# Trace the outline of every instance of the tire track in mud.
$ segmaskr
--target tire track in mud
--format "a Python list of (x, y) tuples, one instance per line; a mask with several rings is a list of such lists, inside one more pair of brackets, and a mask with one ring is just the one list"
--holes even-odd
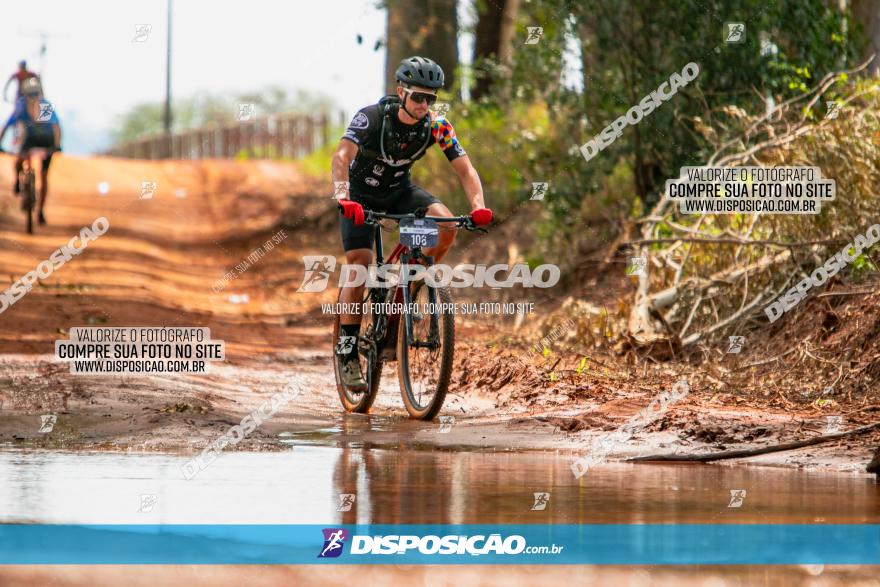
[[(283, 211), (292, 208), (303, 214), (316, 214), (315, 186), (292, 165), (230, 161), (156, 162), (60, 157), (53, 167), (46, 213), (50, 224), (31, 235), (24, 235), (11, 192), (0, 191), (0, 201), (7, 213), (0, 221), (0, 290), (4, 290), (99, 215), (108, 217), (111, 229), (0, 315), (0, 400), (4, 414), (0, 441), (43, 441), (32, 428), (40, 413), (60, 412), (59, 424), (73, 426), (65, 441), (74, 443), (77, 435), (131, 444), (169, 447), (189, 445), (187, 439), (251, 409), (283, 385), (285, 375), (307, 375), (309, 404), (330, 411), (332, 371), (322, 364), (299, 364), (294, 355), (302, 349), (329, 348), (329, 331), (314, 311), (321, 301), (301, 299), (289, 305), (298, 277), (298, 253), (283, 242), (219, 292), (214, 284), (277, 230)], [(63, 338), (75, 326), (208, 326), (214, 339), (226, 341), (227, 362), (206, 376), (180, 375), (72, 376), (64, 365), (53, 362), (54, 340)], [(151, 199), (139, 198), (140, 181), (157, 181), (157, 191)], [(12, 159), (0, 155), (0, 185), (12, 184), (6, 170)], [(97, 183), (108, 182), (109, 194), (99, 195)]]

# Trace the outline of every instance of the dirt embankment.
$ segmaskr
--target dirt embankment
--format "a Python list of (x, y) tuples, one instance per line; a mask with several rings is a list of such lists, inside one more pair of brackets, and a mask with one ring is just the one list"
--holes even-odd
[[(300, 239), (323, 210), (326, 199), (315, 196), (316, 186), (292, 166), (258, 162), (148, 162), (59, 156), (53, 163), (50, 197), (46, 211), (49, 224), (28, 237), (21, 229), (22, 218), (10, 193), (0, 190), (0, 264), (4, 269), (0, 288), (4, 289), (98, 217), (108, 218), (110, 230), (0, 315), (0, 400), (4, 414), (0, 441), (40, 445), (185, 447), (239, 420), (235, 413), (250, 410), (283, 386), (283, 375), (307, 366), (329, 338), (315, 309), (323, 296), (298, 296), (294, 293), (302, 275)], [(208, 376), (70, 376), (67, 364), (53, 362), (54, 340), (66, 338), (71, 326), (207, 326), (213, 338), (226, 342), (227, 361)], [(241, 273), (235, 269), (274, 234), (284, 240)], [(39, 414), (59, 415), (55, 432), (39, 435)], [(9, 157), (0, 159), (0, 186), (11, 185)], [(141, 182), (157, 182), (153, 197), (141, 197)], [(223, 279), (231, 271), (235, 279)]]
[[(98, 217), (108, 218), (110, 230), (0, 315), (0, 443), (15, 446), (161, 450), (200, 449), (293, 380), (303, 389), (293, 404), (248, 437), (238, 448), (275, 449), (278, 432), (361, 418), (341, 415), (329, 357), (331, 318), (322, 314), (320, 304), (335, 301), (335, 290), (308, 294), (296, 293), (303, 276), (302, 255), (342, 254), (327, 185), (308, 178), (288, 163), (226, 161), (152, 162), (59, 156), (53, 166), (47, 225), (28, 237), (9, 187), (12, 182), (10, 157), (0, 158), (0, 288), (4, 289)], [(799, 388), (760, 390), (763, 365), (747, 364), (771, 357), (756, 344), (739, 356), (723, 355), (714, 364), (689, 358), (665, 364), (585, 346), (567, 331), (557, 336), (548, 354), (528, 350), (564, 322), (572, 306), (563, 302), (569, 295), (608, 305), (629, 287), (617, 262), (593, 274), (586, 290), (535, 296), (535, 314), (523, 320), (495, 316), (459, 317), (456, 375), (444, 412), (457, 418), (453, 432), (432, 441), (440, 444), (586, 450), (591, 439), (621, 427), (660, 392), (684, 378), (691, 393), (615, 449), (614, 456), (669, 450), (710, 450), (763, 444), (823, 433), (831, 416), (842, 415), (844, 428), (869, 422), (876, 414), (864, 395), (829, 397), (835, 402), (798, 401)], [(65, 338), (72, 326), (205, 326), (226, 345), (227, 360), (207, 375), (71, 376), (67, 365), (53, 361), (54, 340)], [(860, 471), (869, 458), (876, 434), (754, 461), (808, 466), (816, 463)], [(460, 244), (450, 261), (520, 261), (522, 252), (510, 246), (519, 227), (513, 219), (486, 237)], [(405, 423), (393, 365), (389, 365), (373, 416), (400, 424), (390, 443), (437, 423)], [(456, 292), (464, 300), (524, 301), (526, 295), (488, 291)], [(282, 242), (242, 270), (244, 261), (274, 235)], [(59, 416), (53, 433), (40, 434), (40, 414)], [(801, 365), (801, 387), (816, 387), (820, 380)], [(358, 428), (357, 434), (384, 438), (380, 427)], [(141, 182), (157, 182), (152, 197), (141, 197)], [(762, 335), (780, 350), (779, 329)], [(838, 303), (833, 312), (850, 316)]]

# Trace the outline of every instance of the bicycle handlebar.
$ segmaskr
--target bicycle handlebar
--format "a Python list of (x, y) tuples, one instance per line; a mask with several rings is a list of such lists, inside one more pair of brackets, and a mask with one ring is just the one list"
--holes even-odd
[[(402, 214), (392, 214), (375, 211), (364, 208), (364, 224), (373, 224), (377, 223), (378, 219), (383, 219), (399, 220), (407, 218), (416, 218), (430, 220), (437, 222), (453, 222), (469, 231), (488, 232), (485, 228), (480, 227), (475, 224), (471, 215), (467, 215), (451, 217), (421, 216), (414, 213)], [(338, 208), (342, 211), (342, 206), (338, 203)]]
[(407, 218), (416, 218), (429, 220), (433, 220), (439, 222), (466, 222), (472, 220), (470, 215), (451, 217), (419, 216), (413, 213), (405, 214), (391, 214), (373, 211), (365, 209), (365, 217), (368, 216), (375, 218), (383, 218), (395, 220), (399, 220)]

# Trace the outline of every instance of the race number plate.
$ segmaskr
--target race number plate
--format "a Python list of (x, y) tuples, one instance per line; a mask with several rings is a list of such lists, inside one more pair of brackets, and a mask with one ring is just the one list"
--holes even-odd
[(427, 219), (411, 218), (407, 218), (400, 221), (400, 243), (408, 247), (431, 247), (436, 246), (438, 239), (438, 225), (435, 221)]

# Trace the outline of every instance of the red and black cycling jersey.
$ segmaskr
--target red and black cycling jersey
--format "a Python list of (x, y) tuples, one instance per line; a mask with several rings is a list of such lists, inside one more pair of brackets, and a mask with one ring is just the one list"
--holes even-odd
[(27, 70), (23, 71), (17, 71), (10, 76), (7, 82), (7, 85), (15, 80), (17, 83), (16, 99), (22, 97), (22, 88), (26, 80), (32, 78), (40, 79), (38, 75), (30, 71)]
[[(381, 104), (374, 104), (361, 109), (354, 116), (342, 138), (355, 143), (360, 151), (350, 166), (349, 179), (352, 189), (373, 192), (384, 192), (410, 183), (410, 169), (414, 161), (424, 155), (426, 149), (434, 144), (438, 144), (450, 162), (466, 154), (456, 136), (452, 124), (443, 117), (430, 111), (424, 119), (410, 126), (399, 120), (395, 109), (391, 115), (385, 116)], [(390, 131), (386, 130), (385, 141), (382, 145), (383, 122), (391, 125)], [(381, 153), (384, 147), (384, 159)]]

